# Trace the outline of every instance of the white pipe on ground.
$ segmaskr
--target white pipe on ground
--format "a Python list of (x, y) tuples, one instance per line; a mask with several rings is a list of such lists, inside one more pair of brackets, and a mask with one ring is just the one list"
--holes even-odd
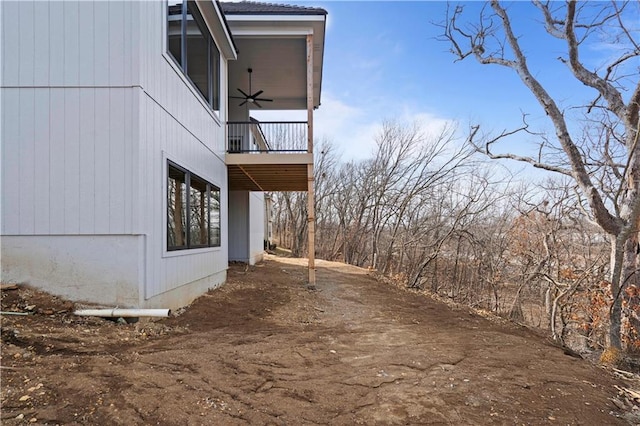
[(124, 318), (129, 317), (168, 317), (170, 314), (170, 309), (139, 309), (135, 308), (131, 309), (121, 308), (115, 308), (111, 309), (80, 309), (75, 311), (74, 314), (80, 316), (112, 317), (120, 317)]

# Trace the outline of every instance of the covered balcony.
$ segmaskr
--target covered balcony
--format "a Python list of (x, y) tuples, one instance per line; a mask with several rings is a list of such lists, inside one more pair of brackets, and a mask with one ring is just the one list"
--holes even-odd
[[(240, 258), (248, 244), (250, 254), (255, 231), (245, 229), (253, 211), (252, 207), (262, 195), (254, 192), (287, 191), (308, 191), (307, 217), (308, 227), (309, 284), (315, 283), (315, 234), (313, 148), (313, 111), (320, 106), (326, 18), (325, 9), (258, 2), (221, 2), (220, 4), (237, 49), (237, 59), (228, 63), (227, 83), (227, 151), (225, 160), (227, 165), (229, 192), (229, 232), (233, 235), (229, 247), (229, 258)], [(290, 112), (297, 113), (302, 121), (287, 121)]]
[[(237, 60), (229, 61), (228, 84), (227, 162), (229, 190), (270, 191), (312, 191), (308, 176), (313, 176), (313, 110), (320, 105), (326, 12), (322, 9), (252, 2), (229, 3), (222, 2), (222, 7), (238, 51)], [(286, 121), (291, 111), (298, 111), (297, 117), (304, 115), (305, 121)], [(260, 121), (250, 118), (254, 116), (260, 117)]]
[(313, 155), (309, 152), (308, 131), (308, 122), (297, 121), (269, 122), (261, 122), (253, 118), (248, 121), (227, 123), (227, 148), (226, 161), (228, 169), (229, 183), (230, 190), (268, 191), (308, 191), (308, 166), (313, 163)]

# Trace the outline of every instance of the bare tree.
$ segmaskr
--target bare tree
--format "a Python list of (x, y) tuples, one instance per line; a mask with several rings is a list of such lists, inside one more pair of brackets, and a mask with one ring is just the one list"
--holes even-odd
[[(611, 248), (610, 289), (613, 296), (610, 312), (609, 346), (616, 349), (621, 349), (622, 302), (625, 287), (638, 283), (638, 227), (640, 215), (640, 148), (638, 141), (640, 118), (640, 75), (637, 60), (640, 56), (640, 36), (637, 30), (629, 26), (628, 21), (640, 17), (640, 3), (625, 2), (593, 3), (570, 0), (565, 3), (533, 1), (533, 5), (538, 9), (548, 35), (565, 43), (565, 54), (559, 58), (567, 67), (574, 78), (593, 92), (593, 102), (573, 107), (588, 117), (596, 114), (596, 119), (585, 120), (587, 131), (581, 134), (574, 131), (569, 116), (538, 78), (521, 46), (521, 37), (512, 23), (509, 10), (497, 1), (491, 1), (472, 26), (461, 24), (463, 6), (451, 8), (442, 26), (443, 36), (459, 60), (472, 57), (482, 64), (503, 66), (512, 69), (535, 97), (548, 117), (555, 130), (555, 140), (541, 136), (540, 153), (537, 158), (507, 153), (495, 153), (493, 144), (518, 133), (531, 131), (525, 120), (522, 127), (493, 136), (481, 135), (478, 126), (471, 127), (469, 142), (479, 151), (494, 159), (503, 158), (526, 162), (536, 167), (571, 177), (576, 185), (579, 203), (598, 226), (610, 236)], [(619, 46), (618, 54), (599, 70), (592, 71), (583, 63), (581, 54), (592, 42), (606, 40)]]

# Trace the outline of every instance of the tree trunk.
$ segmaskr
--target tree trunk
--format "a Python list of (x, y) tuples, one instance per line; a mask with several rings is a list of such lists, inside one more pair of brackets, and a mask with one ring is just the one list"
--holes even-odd
[(637, 272), (638, 258), (638, 248), (637, 233), (633, 232), (632, 237), (625, 242), (623, 267), (621, 276), (622, 282), (619, 289), (620, 296), (618, 298), (627, 320), (627, 326), (622, 330), (623, 342), (626, 346), (627, 352), (638, 352), (639, 347), (640, 327), (640, 323), (638, 315), (640, 311), (640, 300), (637, 296), (637, 286), (638, 276)]
[(514, 300), (509, 312), (509, 319), (513, 321), (523, 323), (524, 321), (524, 314), (522, 310), (522, 303), (521, 294), (524, 284), (521, 284), (518, 288), (516, 292)]
[(610, 287), (612, 298), (613, 298), (609, 316), (610, 325), (609, 330), (609, 339), (608, 346), (612, 348), (622, 350), (621, 334), (622, 312), (621, 282), (625, 243), (623, 237), (619, 236), (617, 237), (612, 237), (611, 260), (611, 276)]

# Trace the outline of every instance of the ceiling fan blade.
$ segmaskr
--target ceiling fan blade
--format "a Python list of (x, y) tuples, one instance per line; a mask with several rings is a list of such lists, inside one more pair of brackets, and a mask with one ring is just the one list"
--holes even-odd
[[(243, 99), (244, 101), (238, 105), (242, 106), (248, 103), (254, 104), (259, 108), (264, 108), (256, 101), (269, 102), (273, 102), (273, 99), (261, 98), (258, 97), (265, 91), (264, 90), (260, 90), (252, 94), (248, 94), (240, 88), (236, 88), (244, 97), (230, 96), (228, 97), (236, 99)], [(252, 83), (251, 74), (253, 70), (250, 68), (248, 69), (249, 77), (249, 93), (253, 92), (251, 87)]]

